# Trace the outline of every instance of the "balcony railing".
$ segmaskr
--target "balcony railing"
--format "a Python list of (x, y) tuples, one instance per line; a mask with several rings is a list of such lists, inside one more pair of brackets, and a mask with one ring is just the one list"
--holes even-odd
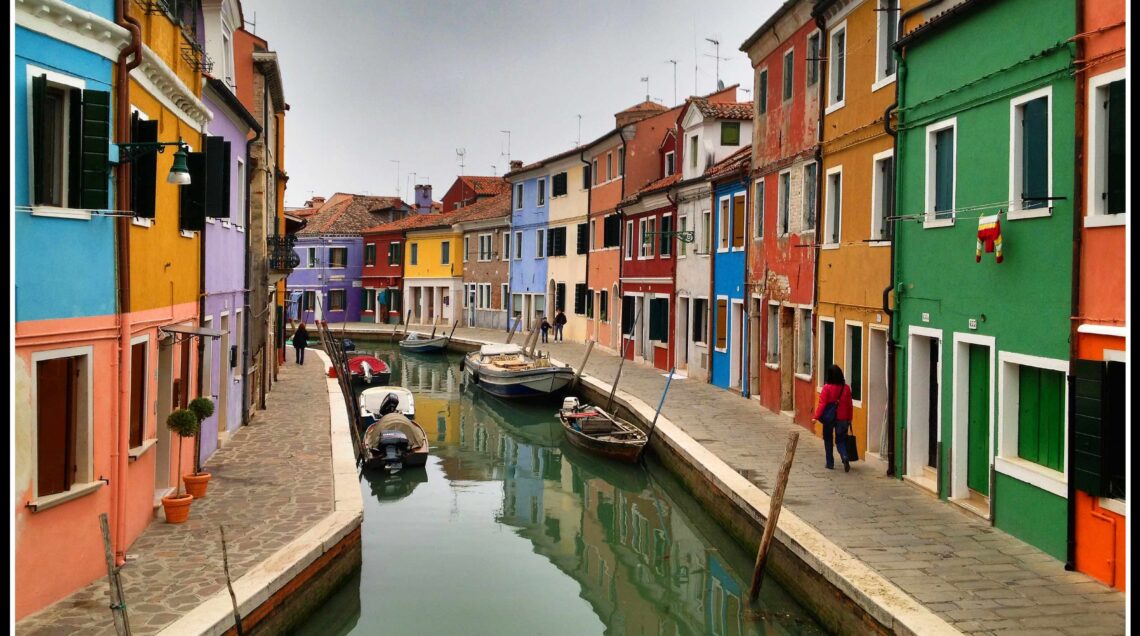
[(292, 235), (279, 236), (275, 235), (267, 237), (268, 243), (268, 263), (271, 270), (287, 272), (292, 270), (300, 265), (300, 257), (294, 250), (296, 238)]

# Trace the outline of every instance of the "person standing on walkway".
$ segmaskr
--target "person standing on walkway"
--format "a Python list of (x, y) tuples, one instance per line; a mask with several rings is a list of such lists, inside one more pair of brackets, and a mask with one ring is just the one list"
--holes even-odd
[(546, 317), (544, 315), (541, 325), (540, 324), (542, 342), (547, 344), (548, 340), (548, 332), (551, 326)]
[(845, 471), (849, 472), (850, 466), (847, 450), (846, 439), (851, 423), (853, 407), (850, 387), (846, 384), (842, 369), (836, 365), (832, 365), (826, 370), (823, 387), (813, 419), (820, 422), (823, 426), (826, 468), (834, 469), (833, 446), (837, 446)]
[(555, 318), (554, 325), (555, 335), (555, 339), (558, 343), (563, 341), (563, 329), (567, 321), (566, 317), (563, 310), (559, 310)]
[(303, 365), (304, 352), (309, 339), (309, 335), (304, 323), (302, 321), (294, 334), (292, 342), (296, 353), (296, 363)]

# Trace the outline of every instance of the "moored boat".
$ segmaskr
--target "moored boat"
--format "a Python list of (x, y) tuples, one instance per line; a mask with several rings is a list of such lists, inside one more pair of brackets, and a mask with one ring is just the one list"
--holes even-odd
[(429, 447), (426, 431), (412, 419), (397, 411), (399, 400), (396, 395), (390, 393), (384, 399), (382, 405), (377, 413), (380, 418), (366, 428), (363, 436), (364, 456), (364, 468), (369, 469), (382, 469), (394, 474), (405, 468), (423, 467), (426, 463)]
[(580, 404), (576, 397), (566, 397), (558, 414), (567, 439), (572, 445), (599, 456), (628, 463), (635, 463), (646, 446), (648, 439), (647, 434), (636, 426), (611, 414), (596, 406)]
[(388, 396), (392, 394), (397, 400), (396, 411), (411, 419), (415, 417), (415, 404), (414, 397), (411, 391), (405, 388), (397, 386), (378, 386), (366, 389), (360, 392), (358, 400), (360, 409), (360, 419), (362, 430), (378, 420), (381, 407)]
[(555, 363), (548, 357), (526, 355), (519, 345), (505, 344), (486, 344), (478, 350), (468, 353), (461, 362), (461, 367), (470, 381), (492, 394), (504, 398), (540, 397), (555, 394), (567, 387), (574, 378), (574, 369), (568, 365)]
[(449, 336), (426, 337), (420, 334), (413, 332), (398, 343), (402, 351), (406, 351), (420, 353), (433, 353), (442, 351), (446, 348), (450, 338)]
[(386, 362), (381, 359), (371, 355), (357, 355), (349, 358), (347, 364), (354, 383), (370, 385), (386, 385), (390, 381), (391, 373), (390, 368)]

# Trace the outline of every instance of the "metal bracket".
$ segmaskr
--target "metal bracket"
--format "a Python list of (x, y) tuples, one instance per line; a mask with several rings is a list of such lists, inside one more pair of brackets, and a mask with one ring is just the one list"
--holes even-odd
[(680, 241), (686, 243), (691, 243), (695, 242), (695, 231), (688, 231), (653, 232), (645, 232), (642, 244), (645, 245), (653, 244), (653, 236), (661, 235), (668, 236), (674, 236)]

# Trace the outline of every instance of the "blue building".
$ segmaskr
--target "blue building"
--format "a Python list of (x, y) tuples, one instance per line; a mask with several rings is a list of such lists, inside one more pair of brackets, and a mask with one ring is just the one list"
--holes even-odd
[(504, 177), (510, 182), (512, 191), (511, 214), (510, 302), (509, 307), (512, 328), (521, 319), (520, 330), (525, 331), (540, 323), (543, 316), (548, 316), (553, 322), (553, 314), (549, 313), (546, 282), (548, 278), (548, 265), (547, 256), (552, 240), (548, 237), (549, 218), (550, 181), (547, 169), (540, 163), (532, 166), (519, 167)]
[(713, 300), (710, 308), (713, 331), (712, 346), (711, 380), (714, 385), (739, 392), (747, 397), (749, 393), (748, 372), (748, 324), (745, 271), (747, 240), (748, 181), (751, 153), (750, 147), (745, 147), (710, 168), (707, 173), (713, 188), (712, 274), (713, 282)]

